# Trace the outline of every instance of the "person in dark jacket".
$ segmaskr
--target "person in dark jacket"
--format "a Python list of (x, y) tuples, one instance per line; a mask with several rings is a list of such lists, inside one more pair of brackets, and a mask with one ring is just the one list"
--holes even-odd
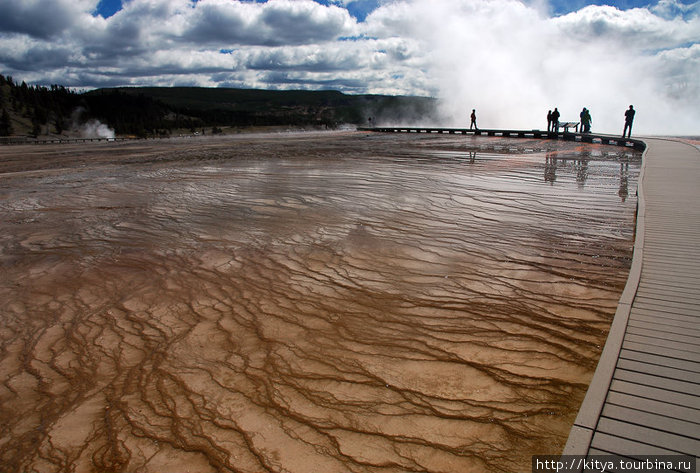
[(559, 123), (560, 113), (556, 107), (552, 113), (552, 131), (557, 132), (558, 132), (559, 127)]
[(585, 106), (580, 114), (581, 132), (584, 133), (590, 133), (591, 126), (592, 120), (590, 112)]
[(630, 105), (628, 110), (625, 113), (625, 123), (622, 136), (624, 139), (626, 132), (629, 139), (631, 135), (632, 126), (635, 114), (635, 109), (634, 111), (633, 105)]

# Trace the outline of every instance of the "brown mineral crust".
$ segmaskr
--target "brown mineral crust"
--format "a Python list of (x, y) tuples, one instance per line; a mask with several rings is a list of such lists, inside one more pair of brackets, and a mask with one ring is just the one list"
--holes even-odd
[(600, 146), (489, 138), (382, 135), (348, 132), (268, 135), (0, 148), (0, 465), (0, 471), (79, 472), (443, 472), (528, 470), (531, 454), (560, 453), (595, 366), (628, 271), (633, 241), (635, 201), (626, 194), (636, 180), (640, 156)]

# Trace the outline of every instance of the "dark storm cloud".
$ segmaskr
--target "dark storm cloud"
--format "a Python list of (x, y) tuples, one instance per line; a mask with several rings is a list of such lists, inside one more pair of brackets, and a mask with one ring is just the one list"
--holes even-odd
[[(9, 51), (0, 49), (0, 63), (6, 64), (11, 68), (17, 70), (35, 70), (36, 68), (47, 70), (66, 67), (71, 65), (78, 66), (79, 64), (74, 61), (72, 57), (72, 53), (69, 49), (62, 47), (48, 47), (42, 46), (30, 47), (21, 57), (13, 57)], [(32, 67), (27, 68), (28, 64)]]
[(72, 26), (77, 21), (85, 2), (65, 0), (44, 1), (34, 0), (0, 0), (0, 32), (7, 32), (25, 34), (32, 37), (44, 39), (49, 39), (63, 32)]

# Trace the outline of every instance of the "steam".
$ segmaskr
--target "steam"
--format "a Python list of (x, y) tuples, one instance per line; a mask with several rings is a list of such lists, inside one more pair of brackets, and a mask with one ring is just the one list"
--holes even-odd
[(624, 123), (624, 112), (632, 103), (637, 111), (633, 133), (666, 134), (700, 134), (700, 45), (696, 44), (700, 23), (697, 14), (686, 21), (681, 18), (665, 19), (646, 9), (621, 11), (611, 7), (589, 7), (562, 17), (552, 18), (547, 15), (547, 4), (540, 1), (527, 4), (513, 0), (411, 0), (411, 8), (413, 36), (422, 38), (430, 54), (428, 69), (436, 80), (444, 125), (468, 126), (470, 109), (477, 109), (479, 127), (487, 128), (545, 129), (547, 111), (558, 107), (563, 121), (578, 121), (581, 109), (586, 106), (592, 113), (594, 132), (621, 133)]
[(115, 131), (105, 124), (95, 119), (92, 119), (82, 125), (80, 129), (80, 133), (82, 137), (87, 138), (106, 138), (111, 139), (115, 138)]
[(77, 107), (71, 114), (71, 130), (75, 133), (79, 134), (82, 138), (98, 138), (115, 139), (115, 133), (112, 128), (96, 119), (90, 119), (85, 121), (84, 116), (87, 112), (84, 107)]

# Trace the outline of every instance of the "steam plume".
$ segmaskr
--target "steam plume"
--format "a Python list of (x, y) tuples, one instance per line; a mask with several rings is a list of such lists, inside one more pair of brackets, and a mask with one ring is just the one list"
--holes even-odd
[(445, 124), (457, 126), (469, 123), (468, 113), (476, 108), (480, 126), (486, 128), (545, 128), (547, 110), (558, 107), (564, 120), (578, 120), (580, 110), (585, 106), (592, 112), (594, 132), (620, 133), (624, 123), (624, 112), (631, 103), (637, 111), (634, 133), (700, 134), (700, 45), (696, 44), (700, 29), (698, 14), (667, 19), (653, 9), (618, 10), (612, 7), (591, 6), (565, 16), (553, 18), (547, 14), (548, 7), (545, 2), (524, 3), (513, 0), (456, 0), (450, 1), (412, 0), (413, 32), (424, 39), (426, 48), (431, 52), (429, 69), (438, 82)]

